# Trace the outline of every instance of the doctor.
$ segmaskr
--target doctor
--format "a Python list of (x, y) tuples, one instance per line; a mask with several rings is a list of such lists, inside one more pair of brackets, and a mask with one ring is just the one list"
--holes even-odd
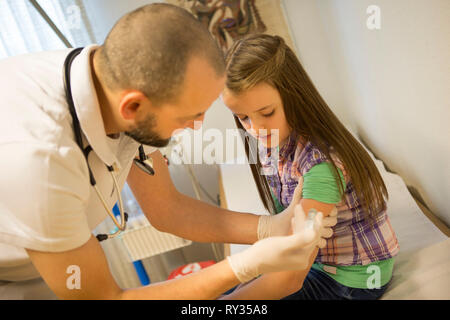
[[(162, 155), (154, 148), (147, 150), (153, 162), (151, 167), (139, 144), (157, 147), (165, 147), (176, 129), (193, 127), (194, 121), (202, 121), (207, 110), (223, 90), (225, 79), (223, 56), (206, 29), (186, 11), (170, 5), (152, 3), (125, 16), (115, 25), (102, 46), (89, 46), (79, 52), (67, 50), (24, 55), (0, 61), (0, 298), (51, 299), (213, 299), (240, 283), (245, 283), (263, 274), (258, 280), (260, 284), (269, 283), (272, 272), (299, 270), (305, 276), (319, 245), (324, 246), (324, 237), (331, 237), (331, 226), (337, 222), (335, 217), (324, 219), (318, 213), (313, 231), (306, 231), (301, 207), (294, 215), (295, 201), (280, 215), (267, 217), (224, 210), (185, 196), (177, 191), (172, 183)], [(194, 241), (255, 244), (246, 250), (197, 273), (175, 280), (153, 284), (137, 289), (122, 290), (113, 279), (99, 241), (116, 235), (92, 236), (92, 230), (109, 215), (126, 180), (150, 222), (157, 228)], [(74, 288), (67, 285), (68, 269), (71, 265), (79, 268), (81, 287)], [(286, 288), (286, 295), (298, 290), (297, 281), (290, 281)], [(122, 217), (115, 222), (121, 230), (125, 227), (126, 217), (121, 209)], [(246, 298), (249, 291), (235, 292), (233, 298)]]

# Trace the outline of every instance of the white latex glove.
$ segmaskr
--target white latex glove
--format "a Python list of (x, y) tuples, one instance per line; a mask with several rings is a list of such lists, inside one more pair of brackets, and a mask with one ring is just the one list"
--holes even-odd
[[(258, 227), (257, 231), (258, 235), (258, 240), (274, 236), (283, 236), (289, 234), (291, 224), (291, 220), (294, 215), (295, 210), (296, 206), (300, 203), (302, 192), (303, 182), (303, 178), (300, 178), (298, 184), (296, 188), (291, 202), (289, 206), (285, 210), (280, 213), (276, 215), (261, 215), (259, 219)], [(329, 215), (323, 219), (323, 224), (325, 228), (331, 229), (326, 232), (331, 232), (330, 237), (332, 233), (331, 227), (335, 226), (337, 222), (337, 210), (335, 206)]]
[(233, 271), (240, 282), (244, 283), (249, 281), (261, 274), (289, 270), (299, 270), (304, 269), (308, 266), (311, 256), (317, 247), (322, 238), (321, 234), (325, 233), (323, 223), (323, 216), (322, 212), (317, 213), (311, 222), (307, 220), (301, 206), (296, 209), (295, 215), (292, 219), (292, 226), (293, 234), (288, 236), (269, 237), (258, 241), (249, 248), (241, 252), (227, 257), (230, 265)]

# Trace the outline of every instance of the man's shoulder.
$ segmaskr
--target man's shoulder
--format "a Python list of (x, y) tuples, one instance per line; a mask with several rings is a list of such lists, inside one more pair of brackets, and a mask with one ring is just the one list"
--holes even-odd
[(43, 94), (51, 96), (54, 91), (60, 92), (61, 88), (63, 87), (62, 80), (63, 67), (65, 58), (70, 50), (59, 50), (55, 51), (45, 51), (20, 55), (0, 60), (0, 96), (7, 95), (14, 98), (14, 95), (31, 97), (35, 94)]
[(60, 50), (21, 55), (5, 59), (0, 61), (0, 98), (3, 102), (0, 106), (0, 144), (8, 144), (17, 142), (51, 144), (58, 143), (62, 135), (70, 131), (69, 112), (66, 104), (62, 80), (62, 65), (68, 50)]
[(58, 60), (63, 61), (68, 54), (72, 49), (62, 49), (60, 50), (54, 50), (34, 52), (30, 53), (26, 53), (5, 58), (0, 60), (0, 67), (2, 68), (14, 66), (15, 67), (24, 63), (32, 63), (35, 61), (47, 61), (53, 63), (58, 63)]
[[(30, 73), (46, 67), (53, 66), (53, 67), (58, 65), (62, 67), (65, 58), (71, 50), (69, 49), (64, 49), (62, 50), (45, 51), (23, 54), (14, 56), (3, 59), (0, 60), (0, 68), (7, 71), (18, 70), (24, 70)], [(14, 76), (14, 74), (6, 74), (2, 71), (0, 78), (9, 78), (10, 76)]]

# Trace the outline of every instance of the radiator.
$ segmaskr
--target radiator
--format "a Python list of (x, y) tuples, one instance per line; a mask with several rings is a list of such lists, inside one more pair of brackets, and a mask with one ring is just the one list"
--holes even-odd
[(159, 231), (151, 225), (144, 215), (140, 214), (129, 218), (126, 231), (121, 234), (120, 238), (125, 247), (129, 257), (129, 261), (136, 261), (151, 257), (159, 254), (187, 246), (192, 244), (192, 241), (181, 238), (171, 234)]

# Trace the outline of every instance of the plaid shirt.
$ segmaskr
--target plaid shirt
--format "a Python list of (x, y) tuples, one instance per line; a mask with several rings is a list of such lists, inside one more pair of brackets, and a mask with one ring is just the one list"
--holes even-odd
[[(333, 236), (327, 240), (327, 246), (319, 251), (315, 262), (333, 265), (364, 265), (374, 262), (391, 258), (399, 252), (399, 246), (396, 236), (385, 211), (379, 213), (371, 229), (368, 221), (364, 217), (364, 210), (352, 184), (342, 164), (333, 154), (332, 156), (338, 168), (342, 170), (346, 183), (346, 187), (343, 200), (335, 206), (338, 210), (337, 223), (333, 228)], [(259, 148), (260, 160), (268, 182), (273, 194), (284, 207), (288, 206), (292, 199), (294, 191), (298, 183), (298, 179), (305, 174), (314, 166), (324, 162), (329, 162), (325, 154), (309, 142), (304, 142), (294, 133), (288, 137), (287, 141), (281, 148), (278, 154), (279, 158), (276, 158), (277, 147), (273, 149)], [(272, 153), (276, 157), (271, 157)]]

